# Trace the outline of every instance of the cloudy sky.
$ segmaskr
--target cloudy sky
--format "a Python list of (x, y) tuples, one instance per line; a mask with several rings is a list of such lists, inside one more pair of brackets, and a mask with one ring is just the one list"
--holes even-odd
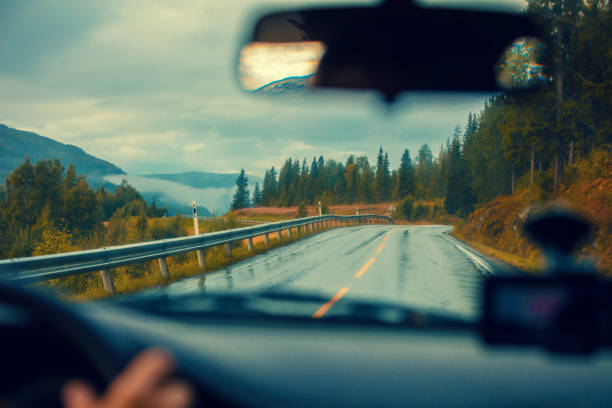
[[(131, 174), (188, 171), (236, 172), (243, 167), (250, 173), (261, 176), (267, 167), (280, 165), (287, 156), (312, 159), (313, 154), (343, 160), (351, 153), (366, 154), (373, 159), (380, 144), (390, 152), (393, 166), (397, 166), (402, 149), (409, 148), (414, 155), (421, 144), (429, 143), (435, 153), (457, 124), (464, 125), (468, 112), (478, 112), (482, 108), (483, 95), (411, 95), (389, 110), (373, 94), (326, 94), (287, 101), (248, 95), (239, 88), (236, 78), (238, 47), (254, 17), (268, 5), (290, 5), (322, 2), (303, 0), (158, 0), (31, 0), (0, 3), (0, 122), (13, 127), (34, 131), (62, 142), (77, 145), (91, 154), (113, 162)], [(522, 5), (522, 0), (507, 0), (514, 7)]]

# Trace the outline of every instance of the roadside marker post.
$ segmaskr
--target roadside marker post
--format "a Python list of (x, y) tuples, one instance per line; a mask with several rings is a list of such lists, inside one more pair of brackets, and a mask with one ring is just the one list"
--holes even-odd
[[(199, 235), (199, 226), (197, 212), (197, 208), (196, 201), (192, 201), (192, 209), (194, 228), (194, 235)], [(205, 254), (204, 250), (196, 250), (197, 257), (198, 263), (201, 268), (205, 268)]]

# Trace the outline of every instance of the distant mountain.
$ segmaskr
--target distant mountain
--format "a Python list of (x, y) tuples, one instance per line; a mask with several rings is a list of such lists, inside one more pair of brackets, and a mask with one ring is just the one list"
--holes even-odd
[(280, 80), (272, 82), (259, 88), (252, 91), (256, 93), (273, 94), (282, 94), (287, 92), (296, 91), (301, 91), (306, 90), (314, 74), (306, 76), (298, 76), (290, 77)]
[(87, 174), (90, 184), (104, 184), (102, 178), (107, 175), (118, 174), (126, 174), (122, 169), (109, 162), (90, 155), (80, 148), (73, 145), (61, 143), (49, 138), (30, 132), (14, 129), (0, 124), (0, 184), (4, 184), (5, 180), (16, 167), (23, 162), (26, 156), (34, 163), (42, 159), (49, 159), (58, 158), (66, 168), (71, 161), (76, 168), (78, 174)]
[[(35, 133), (14, 129), (0, 124), (0, 184), (3, 184), (12, 171), (24, 161), (25, 157), (29, 157), (32, 164), (42, 159), (58, 158), (66, 168), (71, 161), (75, 166), (78, 174), (87, 175), (87, 182), (94, 188), (102, 185), (110, 192), (125, 179), (137, 189), (149, 203), (155, 198), (157, 206), (167, 206), (171, 214), (191, 214), (191, 200), (197, 200), (199, 215), (209, 216), (213, 210), (218, 214), (224, 213), (229, 207), (236, 179), (238, 174), (227, 174), (207, 172), (192, 172), (157, 174), (138, 176), (127, 175), (122, 169), (107, 161), (95, 157), (75, 146), (61, 143)], [(249, 186), (252, 192), (256, 182), (261, 183), (261, 178), (249, 175)]]
[[(207, 188), (232, 188), (239, 174), (237, 173), (218, 173), (191, 171), (191, 172), (157, 174), (141, 175), (142, 177), (169, 181), (200, 189)], [(257, 182), (261, 183), (261, 179), (255, 176), (249, 175), (249, 185), (253, 185)]]
[[(178, 214), (191, 214), (191, 201), (196, 201), (198, 206), (198, 215), (209, 216), (213, 213), (224, 214), (229, 208), (238, 174), (234, 174), (190, 171), (192, 172), (137, 175), (113, 175), (105, 177), (105, 181), (115, 184), (120, 184), (121, 180), (125, 179), (140, 192), (143, 197), (150, 203), (154, 197), (157, 205), (167, 207), (171, 215)], [(261, 178), (249, 175), (249, 188), (252, 194), (256, 182), (262, 183)]]

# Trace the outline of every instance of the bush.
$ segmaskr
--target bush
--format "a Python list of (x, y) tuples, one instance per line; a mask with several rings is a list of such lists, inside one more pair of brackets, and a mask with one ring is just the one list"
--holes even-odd
[(424, 205), (423, 204), (419, 204), (414, 207), (412, 216), (414, 220), (422, 220), (426, 219), (431, 216), (430, 215), (430, 206)]
[(433, 221), (439, 220), (441, 219), (447, 215), (442, 206), (438, 205), (439, 204), (434, 204), (431, 209), (432, 222)]
[(330, 192), (325, 192), (321, 198), (321, 206), (322, 214), (327, 214), (331, 213), (329, 208), (330, 206), (333, 202), (333, 198)]
[(305, 218), (307, 215), (307, 210), (306, 206), (304, 202), (303, 202), (299, 205), (297, 213), (297, 218)]
[(186, 235), (186, 232), (182, 225), (181, 220), (179, 216), (174, 217), (158, 218), (152, 220), (148, 228), (148, 233), (153, 240), (156, 240), (169, 238), (173, 238)]
[(411, 196), (407, 196), (400, 201), (397, 208), (397, 215), (399, 219), (412, 220), (413, 210), (414, 198)]

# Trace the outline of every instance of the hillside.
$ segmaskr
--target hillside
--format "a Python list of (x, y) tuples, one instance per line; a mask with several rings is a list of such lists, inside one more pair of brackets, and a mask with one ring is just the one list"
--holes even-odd
[(536, 267), (538, 258), (538, 251), (521, 232), (523, 223), (530, 213), (550, 203), (563, 203), (580, 212), (593, 222), (596, 228), (591, 242), (582, 249), (581, 253), (594, 259), (599, 267), (609, 273), (612, 269), (612, 153), (603, 151), (598, 151), (570, 166), (566, 172), (567, 183), (556, 197), (550, 196), (539, 187), (524, 188), (511, 195), (500, 196), (476, 209), (454, 232), (457, 236), (466, 240), (485, 250), (490, 249), (492, 254), (523, 268), (532, 269)]
[(49, 159), (58, 158), (65, 167), (72, 162), (81, 174), (87, 174), (89, 181), (95, 184), (95, 180), (100, 180), (103, 176), (113, 174), (126, 174), (122, 169), (107, 161), (98, 158), (87, 153), (80, 148), (73, 145), (61, 143), (49, 138), (34, 133), (11, 128), (0, 124), (0, 179), (3, 183), (6, 177), (28, 156), (33, 164), (42, 159)]

